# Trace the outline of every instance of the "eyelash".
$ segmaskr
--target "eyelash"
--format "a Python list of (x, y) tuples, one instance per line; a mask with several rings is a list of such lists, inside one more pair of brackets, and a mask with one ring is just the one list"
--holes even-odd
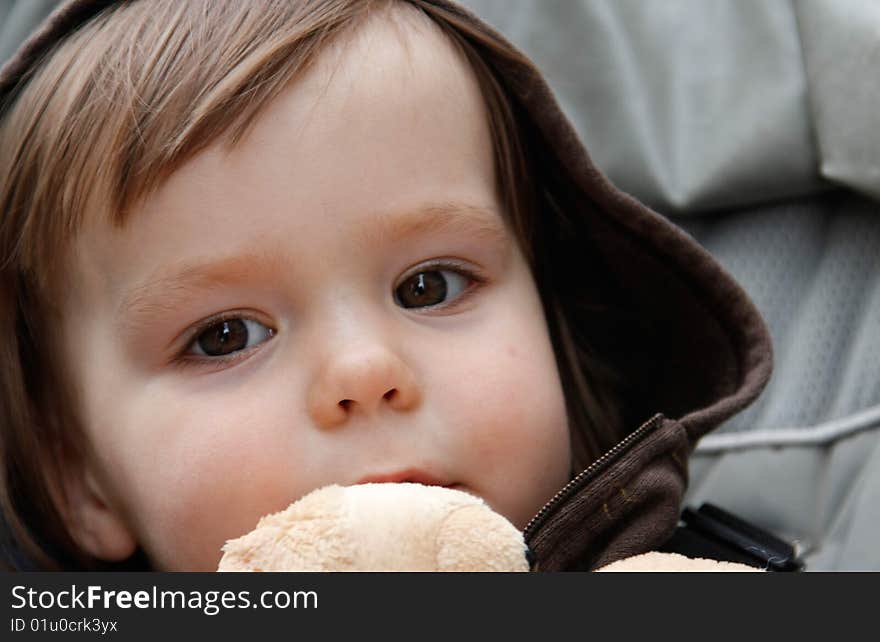
[[(200, 322), (187, 335), (184, 351), (174, 358), (172, 365), (183, 368), (191, 368), (207, 370), (222, 370), (245, 360), (266, 341), (246, 349), (234, 352), (231, 356), (221, 357), (210, 357), (187, 355), (186, 352), (197, 338), (204, 332), (213, 326), (231, 319), (246, 319), (261, 323), (258, 319), (241, 311), (229, 311), (210, 317)], [(447, 259), (434, 261), (417, 266), (404, 276), (394, 287), (393, 291), (408, 279), (422, 272), (451, 270), (466, 278), (470, 283), (462, 293), (451, 303), (428, 306), (422, 309), (430, 311), (452, 311), (464, 304), (487, 282), (487, 278), (477, 271), (458, 261)], [(270, 330), (273, 336), (277, 333), (276, 329), (264, 323)]]
[(442, 303), (420, 309), (430, 311), (453, 311), (465, 303), (487, 282), (487, 278), (464, 263), (449, 259), (441, 259), (416, 266), (399, 281), (394, 287), (393, 292), (403, 283), (413, 276), (423, 272), (440, 271), (452, 271), (466, 278), (470, 283), (467, 287), (456, 299), (449, 303)]
[(175, 357), (172, 365), (188, 368), (221, 369), (231, 366), (248, 358), (253, 351), (257, 350), (262, 343), (233, 353), (229, 356), (217, 357), (209, 357), (186, 354), (195, 340), (204, 332), (213, 326), (228, 320), (237, 319), (251, 320), (266, 326), (270, 331), (273, 337), (278, 331), (271, 326), (262, 322), (252, 314), (248, 314), (241, 311), (229, 311), (208, 318), (200, 322), (187, 335), (184, 351)]

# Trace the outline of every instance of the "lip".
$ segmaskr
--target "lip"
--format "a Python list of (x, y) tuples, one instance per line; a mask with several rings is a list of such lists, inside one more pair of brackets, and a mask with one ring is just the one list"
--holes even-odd
[(378, 474), (365, 476), (357, 482), (357, 484), (376, 483), (416, 483), (428, 486), (434, 486), (451, 487), (456, 485), (419, 469), (412, 468), (386, 474)]

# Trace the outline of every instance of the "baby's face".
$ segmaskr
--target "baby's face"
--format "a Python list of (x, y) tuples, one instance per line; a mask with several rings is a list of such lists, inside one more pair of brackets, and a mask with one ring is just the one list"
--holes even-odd
[(214, 145), (198, 155), (133, 211), (123, 229), (92, 221), (78, 238), (62, 336), (83, 395), (81, 414), (97, 457), (87, 467), (85, 490), (73, 492), (74, 531), (86, 547), (104, 558), (122, 557), (139, 541), (159, 569), (215, 570), (223, 543), (252, 529), (261, 515), (282, 509), (316, 487), (377, 479), (439, 483), (475, 493), (520, 528), (569, 477), (569, 433), (560, 381), (535, 283), (503, 217), (495, 190), (490, 138), (476, 79), (441, 36), (406, 15), (410, 51), (406, 51), (393, 25), (371, 21), (339, 54), (329, 50), (312, 70), (276, 100), (236, 148)]

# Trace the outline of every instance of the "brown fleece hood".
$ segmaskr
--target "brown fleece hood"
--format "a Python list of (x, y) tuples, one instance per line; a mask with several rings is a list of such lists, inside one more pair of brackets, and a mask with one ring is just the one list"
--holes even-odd
[[(502, 80), (524, 123), (542, 211), (535, 233), (552, 240), (552, 256), (537, 257), (538, 269), (548, 272), (568, 298), (562, 304), (572, 330), (589, 333), (597, 326), (591, 317), (596, 301), (584, 306), (578, 275), (601, 273), (601, 292), (591, 291), (600, 308), (615, 311), (594, 340), (597, 357), (611, 365), (620, 381), (621, 441), (573, 479), (540, 512), (525, 530), (536, 570), (585, 570), (658, 547), (674, 532), (687, 479), (687, 458), (698, 439), (756, 398), (771, 375), (772, 357), (770, 339), (763, 320), (746, 294), (706, 251), (665, 219), (614, 187), (592, 162), (538, 70), (525, 60), (514, 62), (481, 48), (486, 60)], [(116, 0), (73, 0), (59, 8), (0, 71), (0, 112), (9, 105), (35, 65), (51, 50), (53, 44)], [(496, 40), (506, 40), (468, 11), (444, 0), (431, 2)]]

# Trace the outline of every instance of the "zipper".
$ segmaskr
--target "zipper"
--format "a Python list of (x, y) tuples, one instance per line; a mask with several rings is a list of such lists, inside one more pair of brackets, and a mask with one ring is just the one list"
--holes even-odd
[(526, 542), (542, 524), (555, 507), (559, 505), (596, 476), (647, 434), (656, 429), (662, 422), (663, 417), (662, 413), (658, 413), (627, 436), (571, 480), (550, 499), (543, 506), (527, 525), (523, 531)]

